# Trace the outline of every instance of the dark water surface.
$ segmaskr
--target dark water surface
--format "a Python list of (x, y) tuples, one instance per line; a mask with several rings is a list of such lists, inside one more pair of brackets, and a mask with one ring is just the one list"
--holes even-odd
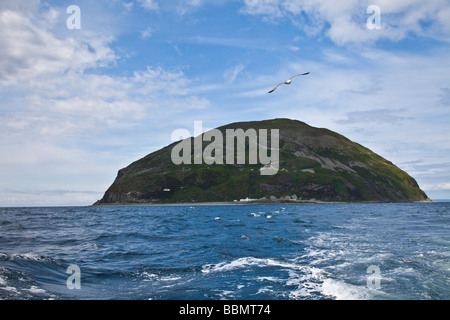
[[(35, 208), (0, 208), (0, 299), (262, 299), (450, 299), (450, 203), (414, 203), (410, 204), (298, 204), (199, 206), (142, 206)], [(66, 273), (69, 266), (79, 267), (80, 274)], [(68, 289), (79, 282), (81, 289)]]

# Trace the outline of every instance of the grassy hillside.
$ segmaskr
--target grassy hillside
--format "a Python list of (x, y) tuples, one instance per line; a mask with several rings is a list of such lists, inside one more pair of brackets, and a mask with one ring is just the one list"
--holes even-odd
[[(278, 174), (271, 176), (260, 175), (261, 164), (248, 164), (248, 158), (245, 165), (229, 164), (218, 165), (194, 164), (186, 164), (176, 165), (172, 163), (171, 152), (176, 143), (150, 154), (119, 171), (117, 178), (98, 203), (148, 203), (205, 202), (231, 201), (248, 197), (254, 199), (287, 199), (286, 196), (299, 200), (344, 201), (405, 202), (426, 200), (427, 196), (419, 187), (413, 178), (390, 162), (364, 147), (339, 134), (326, 129), (314, 128), (300, 121), (285, 119), (276, 119), (264, 121), (235, 123), (218, 128), (223, 134), (228, 129), (280, 129), (279, 156), (280, 164)], [(202, 146), (206, 147), (211, 142), (204, 142)]]

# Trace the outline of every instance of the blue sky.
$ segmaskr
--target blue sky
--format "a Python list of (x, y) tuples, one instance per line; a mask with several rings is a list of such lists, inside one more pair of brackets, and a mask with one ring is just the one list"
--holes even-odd
[[(450, 117), (450, 2), (442, 0), (427, 2), (416, 0), (370, 0), (366, 1), (284, 0), (118, 0), (76, 1), (2, 0), (0, 4), (0, 121), (0, 206), (89, 205), (102, 197), (120, 169), (134, 161), (170, 143), (171, 132), (182, 127), (193, 132), (194, 121), (203, 121), (204, 128), (211, 128), (237, 121), (259, 120), (283, 117), (301, 120), (313, 126), (329, 128), (375, 151), (412, 175), (432, 199), (450, 198), (450, 141), (448, 132)], [(71, 4), (80, 7), (81, 29), (67, 29), (67, 9)], [(366, 23), (371, 14), (366, 11), (370, 5), (377, 5), (381, 12), (381, 29), (369, 29)], [(295, 73), (312, 72), (308, 77), (297, 78), (291, 86), (280, 87), (274, 94), (266, 92)]]

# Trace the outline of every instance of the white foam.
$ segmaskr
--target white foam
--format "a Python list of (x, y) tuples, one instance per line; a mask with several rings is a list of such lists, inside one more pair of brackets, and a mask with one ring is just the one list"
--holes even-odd
[(2, 278), (0, 278), (0, 285), (4, 286), (2, 287), (0, 287), (0, 291), (1, 290), (14, 293), (16, 294), (20, 294), (19, 293), (15, 287), (8, 286), (6, 280)]
[(333, 297), (334, 299), (341, 300), (368, 300), (374, 297), (372, 296), (371, 290), (364, 286), (360, 286), (349, 284), (345, 282), (332, 279), (325, 279), (322, 284), (321, 289), (322, 293), (327, 296)]
[(7, 277), (5, 276), (0, 276), (0, 290), (1, 290), (14, 293), (16, 294), (20, 294), (19, 293), (16, 288), (9, 286), (8, 287), (7, 281)]
[(289, 299), (301, 299), (310, 298), (313, 294), (317, 294), (321, 292), (321, 286), (326, 273), (324, 270), (314, 267), (306, 267), (307, 272), (300, 274), (292, 270), (289, 271), (289, 278), (286, 282), (286, 285), (291, 286), (295, 286), (298, 288), (293, 290), (289, 293)]
[(414, 269), (411, 267), (399, 267), (395, 269), (394, 268), (393, 273), (405, 275), (409, 275), (418, 274), (418, 272)]
[[(259, 282), (265, 282), (280, 283), (294, 288), (288, 293), (289, 299), (300, 299), (309, 298), (315, 295), (322, 295), (339, 300), (365, 300), (372, 299), (376, 296), (383, 293), (378, 290), (370, 289), (363, 285), (356, 285), (347, 283), (343, 281), (330, 278), (331, 274), (323, 269), (317, 267), (313, 265), (302, 265), (295, 262), (295, 260), (287, 262), (269, 258), (244, 257), (230, 261), (204, 265), (202, 269), (202, 273), (222, 272), (226, 272), (253, 267), (265, 268), (266, 267), (278, 267), (283, 269), (288, 274), (285, 279), (272, 276), (259, 276), (254, 279)], [(266, 286), (259, 289), (257, 293), (268, 293), (272, 290), (270, 286)], [(320, 255), (319, 252), (309, 252), (313, 256)]]
[(258, 281), (262, 281), (260, 282), (264, 281), (277, 282), (284, 282), (285, 280), (274, 277), (268, 276), (265, 276), (261, 277), (257, 277), (256, 280)]
[(234, 291), (227, 290), (223, 290), (219, 292), (219, 297), (220, 295), (221, 299), (227, 299), (225, 300), (233, 298), (235, 293)]
[[(228, 272), (240, 269), (244, 269), (250, 267), (257, 267), (261, 268), (270, 267), (278, 267), (287, 272), (287, 276), (284, 278), (280, 278), (272, 276), (258, 276), (255, 280), (262, 283), (267, 282), (285, 284), (283, 285), (293, 287), (293, 289), (288, 295), (290, 299), (308, 298), (315, 294), (320, 294), (321, 290), (322, 280), (326, 274), (326, 272), (319, 268), (299, 264), (295, 262), (295, 260), (287, 262), (269, 258), (244, 257), (232, 261), (215, 264), (210, 264), (203, 266), (202, 273), (221, 272)], [(271, 286), (266, 286), (259, 289), (257, 293), (267, 293), (274, 292)]]
[(47, 292), (43, 289), (41, 289), (35, 286), (33, 286), (29, 289), (24, 289), (22, 290), (28, 291), (35, 294), (43, 294)]
[(268, 286), (266, 287), (260, 288), (257, 292), (256, 294), (269, 293), (273, 293), (274, 291), (272, 286)]
[(158, 275), (146, 272), (143, 272), (142, 275), (147, 278), (142, 281), (152, 281), (157, 279), (158, 277)]
[(368, 257), (363, 257), (359, 258), (358, 262), (360, 263), (367, 264), (374, 264), (379, 263), (386, 260), (390, 259), (394, 259), (396, 258), (394, 254), (390, 253), (378, 253)]
[(304, 282), (306, 283), (299, 283), (297, 289), (290, 292), (289, 295), (289, 299), (297, 300), (311, 297), (313, 292), (320, 292), (320, 283), (308, 282)]
[(169, 276), (165, 277), (162, 277), (158, 280), (163, 281), (174, 281), (181, 280), (181, 277), (177, 276)]
[(179, 276), (160, 276), (156, 274), (145, 272), (141, 273), (143, 274), (141, 275), (147, 278), (142, 281), (166, 281), (164, 282), (172, 281), (176, 281), (181, 279), (181, 277)]
[(46, 258), (34, 253), (26, 253), (22, 254), (13, 254), (10, 256), (12, 260), (26, 260), (37, 261), (41, 262), (44, 261), (48, 261), (48, 258)]
[(274, 259), (268, 258), (245, 257), (234, 260), (230, 262), (223, 262), (216, 264), (208, 264), (203, 266), (202, 271), (203, 273), (216, 272), (220, 272), (229, 271), (250, 266), (264, 267), (271, 266), (275, 266), (284, 268), (297, 269), (304, 269), (305, 267), (294, 263), (284, 262), (278, 261)]

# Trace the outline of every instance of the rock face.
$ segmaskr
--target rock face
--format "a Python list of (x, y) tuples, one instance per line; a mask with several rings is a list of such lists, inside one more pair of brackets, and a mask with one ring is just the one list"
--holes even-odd
[[(234, 201), (245, 198), (266, 201), (298, 201), (315, 199), (321, 201), (368, 202), (405, 202), (430, 200), (413, 178), (390, 162), (366, 148), (330, 130), (312, 127), (300, 121), (285, 119), (275, 119), (262, 121), (234, 123), (218, 128), (224, 135), (227, 129), (268, 129), (279, 129), (279, 171), (273, 175), (260, 175), (261, 164), (226, 164), (225, 158), (222, 164), (192, 164), (173, 164), (171, 156), (172, 150), (177, 142), (150, 154), (119, 171), (117, 177), (102, 199), (95, 204), (204, 202)], [(203, 141), (204, 146), (209, 145)]]

